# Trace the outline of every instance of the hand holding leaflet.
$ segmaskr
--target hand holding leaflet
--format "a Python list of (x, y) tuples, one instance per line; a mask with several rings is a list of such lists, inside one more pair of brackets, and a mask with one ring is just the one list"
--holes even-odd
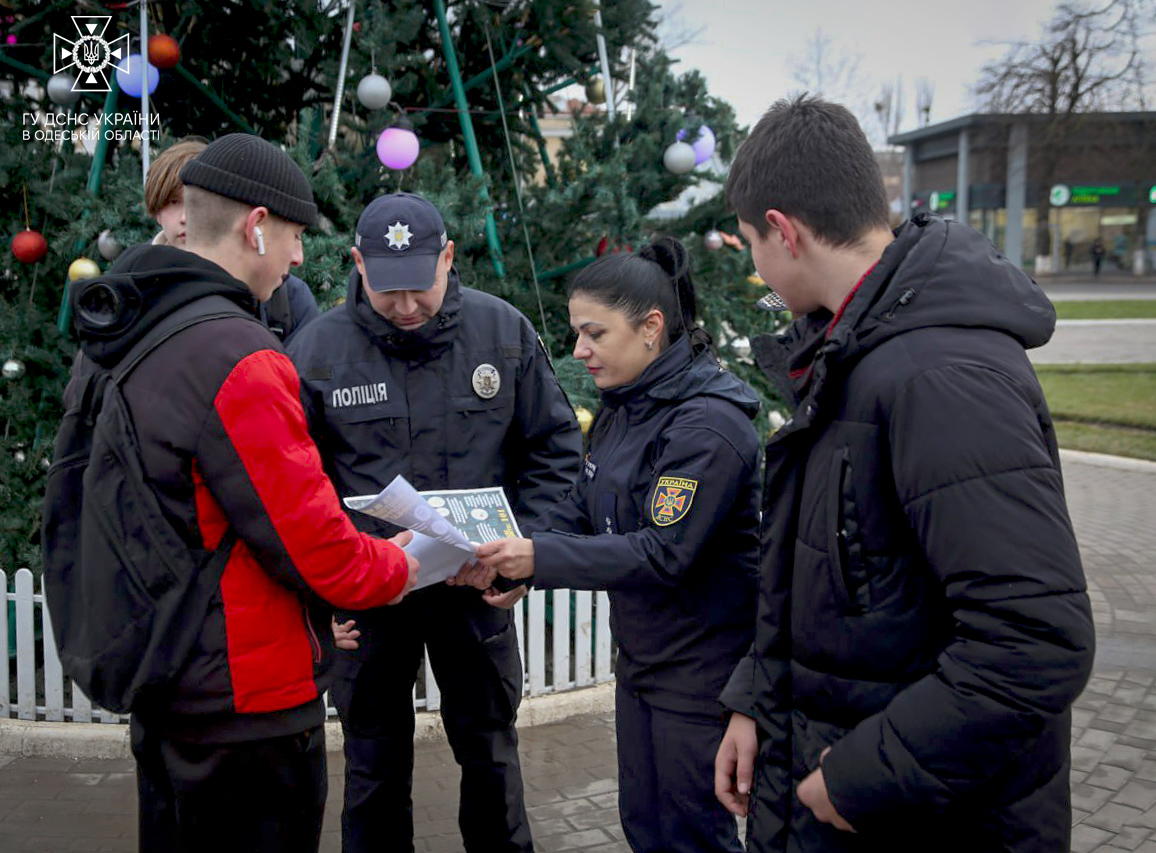
[(464, 564), (473, 560), (474, 543), (520, 536), (513, 514), (501, 486), (470, 490), (444, 490), (419, 492), (400, 474), (377, 495), (346, 497), (343, 502), (348, 507), (414, 531), (414, 539), (405, 550), (419, 560), (421, 567), (415, 589), (419, 589), (455, 576)]

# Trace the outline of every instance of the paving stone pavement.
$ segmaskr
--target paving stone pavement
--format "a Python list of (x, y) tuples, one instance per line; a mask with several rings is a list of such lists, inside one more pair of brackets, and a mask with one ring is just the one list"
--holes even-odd
[(1156, 470), (1121, 470), (1078, 463), (1068, 459), (1063, 463), (1068, 501), (1084, 561), (1097, 629), (1097, 655), (1094, 675), (1073, 710), (1072, 783), (1073, 821), (1072, 852), (1125, 850), (1156, 853), (1156, 562)]
[[(1064, 468), (1068, 497), (1089, 581), (1099, 644), (1095, 674), (1073, 710), (1073, 851), (1156, 853), (1156, 565), (1156, 466), (1137, 466), (1140, 470), (1105, 467), (1065, 454)], [(135, 851), (136, 794), (133, 762), (124, 760), (88, 761), (0, 756), (0, 852)], [(521, 739), (527, 802), (537, 850), (544, 852), (628, 853), (618, 818), (613, 714), (595, 714), (523, 729)], [(445, 744), (418, 746), (414, 782), (415, 844), (418, 853), (455, 853), (462, 850), (457, 831), (457, 769)], [(321, 848), (326, 853), (340, 851), (339, 820), (343, 764), (340, 754), (329, 754), (330, 790)]]

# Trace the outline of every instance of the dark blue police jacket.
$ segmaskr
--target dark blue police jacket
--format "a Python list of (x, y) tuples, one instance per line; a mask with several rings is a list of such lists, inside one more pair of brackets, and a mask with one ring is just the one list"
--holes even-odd
[[(419, 490), (503, 486), (524, 529), (568, 493), (580, 467), (581, 439), (576, 419), (531, 323), (502, 299), (462, 286), (452, 270), (441, 310), (428, 324), (413, 332), (402, 331), (374, 312), (364, 295), (357, 270), (352, 271), (347, 300), (301, 329), (287, 348), (302, 378), (302, 395), (313, 434), (340, 496), (375, 494), (400, 473)], [(356, 527), (378, 535), (392, 535), (397, 529), (365, 514), (351, 513)]]
[(751, 421), (760, 406), (753, 390), (721, 367), (709, 350), (694, 351), (684, 335), (629, 385), (603, 392), (603, 406), (596, 417), (582, 475), (571, 497), (546, 519), (551, 531), (534, 533), (536, 587), (609, 590), (612, 628), (619, 647), (617, 682), (655, 705), (678, 711), (717, 714), (721, 709), (716, 698), (753, 639), (758, 561), (758, 438)]

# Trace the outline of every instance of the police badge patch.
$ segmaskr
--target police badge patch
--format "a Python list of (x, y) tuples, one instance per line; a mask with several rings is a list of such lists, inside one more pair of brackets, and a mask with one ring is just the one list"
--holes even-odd
[(669, 526), (685, 518), (689, 512), (698, 484), (697, 480), (680, 477), (665, 476), (658, 478), (651, 504), (651, 521), (658, 526)]
[(490, 400), (499, 393), (501, 381), (499, 371), (492, 365), (484, 362), (476, 367), (472, 375), (472, 387), (476, 394), (483, 400)]

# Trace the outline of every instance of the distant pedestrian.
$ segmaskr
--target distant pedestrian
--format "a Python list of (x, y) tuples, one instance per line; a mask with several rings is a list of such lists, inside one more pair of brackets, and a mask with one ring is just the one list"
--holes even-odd
[(1065, 239), (1063, 243), (1064, 259), (1064, 264), (1065, 270), (1069, 269), (1074, 250), (1074, 245), (1070, 237)]
[(1094, 239), (1090, 250), (1092, 256), (1094, 271), (1094, 276), (1098, 277), (1103, 259), (1105, 254), (1105, 247), (1100, 237)]

